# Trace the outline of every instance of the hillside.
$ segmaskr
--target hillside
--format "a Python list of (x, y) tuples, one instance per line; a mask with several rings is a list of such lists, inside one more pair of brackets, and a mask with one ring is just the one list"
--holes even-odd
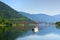
[(25, 18), (29, 20), (31, 19), (26, 18), (28, 17), (23, 16), (20, 14), (18, 14), (18, 12), (7, 5), (0, 1), (0, 18), (3, 19), (1, 18), (12, 19), (16, 19), (23, 20), (20, 18)]
[[(0, 40), (13, 40), (24, 33), (26, 33), (29, 30), (29, 27), (28, 26), (30, 26), (27, 24), (26, 27), (23, 27), (23, 24), (18, 24), (22, 22), (35, 22), (28, 18), (18, 13), (17, 11), (12, 8), (11, 7), (0, 1)], [(15, 25), (17, 25), (15, 26)], [(28, 26), (27, 26), (28, 25)]]

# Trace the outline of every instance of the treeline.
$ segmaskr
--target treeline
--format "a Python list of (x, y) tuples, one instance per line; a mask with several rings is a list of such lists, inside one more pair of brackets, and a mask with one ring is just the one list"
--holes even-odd
[[(13, 26), (15, 22), (7, 20), (8, 19), (2, 19), (2, 21), (0, 21), (0, 40), (13, 40), (20, 35), (26, 32), (26, 28), (24, 31), (20, 29), (19, 30), (15, 30), (17, 29), (17, 25), (16, 27)], [(16, 24), (15, 23), (15, 25), (16, 25)], [(20, 27), (20, 26), (19, 25), (19, 27)]]

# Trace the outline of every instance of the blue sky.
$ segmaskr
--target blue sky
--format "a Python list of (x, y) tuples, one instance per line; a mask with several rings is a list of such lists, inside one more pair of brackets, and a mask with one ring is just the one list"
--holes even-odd
[(33, 14), (37, 14), (41, 13), (49, 15), (55, 15), (60, 14), (60, 0), (0, 0), (1, 1), (7, 4), (13, 8), (18, 11), (20, 11)]

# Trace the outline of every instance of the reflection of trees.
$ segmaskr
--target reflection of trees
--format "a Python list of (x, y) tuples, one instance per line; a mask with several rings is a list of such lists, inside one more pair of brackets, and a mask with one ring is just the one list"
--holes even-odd
[(56, 26), (55, 23), (49, 22), (37, 21), (38, 25), (41, 24), (43, 24), (41, 25), (46, 27), (53, 26), (51, 27)]
[(26, 21), (28, 22), (24, 21), (19, 22), (15, 23), (18, 25), (15, 26), (20, 26), (22, 28), (20, 29), (25, 29), (30, 30), (36, 26), (38, 26), (36, 22), (30, 22)]

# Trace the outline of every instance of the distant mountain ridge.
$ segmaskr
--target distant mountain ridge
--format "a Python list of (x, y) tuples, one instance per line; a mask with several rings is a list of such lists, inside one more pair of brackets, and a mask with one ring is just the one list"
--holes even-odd
[(21, 14), (35, 21), (42, 22), (52, 22), (50, 23), (55, 22), (57, 22), (57, 19), (55, 17), (43, 14), (30, 14), (22, 12), (21, 13), (19, 12)]
[(60, 21), (60, 14), (52, 16), (54, 17), (58, 20), (56, 21)]

